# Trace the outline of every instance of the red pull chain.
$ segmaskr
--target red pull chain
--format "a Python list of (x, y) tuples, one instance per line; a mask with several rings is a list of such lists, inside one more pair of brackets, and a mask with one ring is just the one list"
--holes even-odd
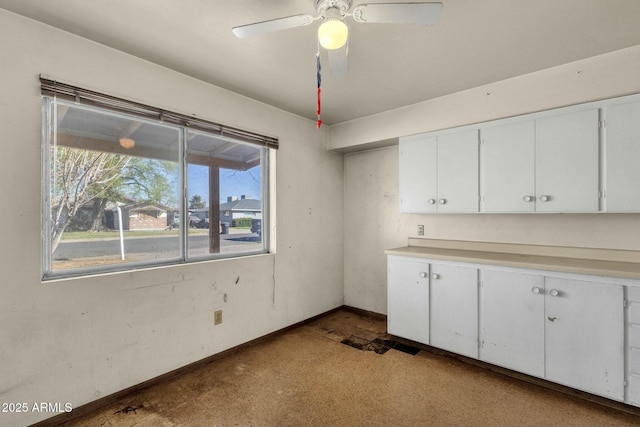
[(322, 121), (320, 117), (321, 111), (321, 88), (318, 88), (317, 91), (317, 127), (318, 129), (321, 127), (322, 123)]
[(321, 128), (322, 123), (321, 116), (321, 67), (319, 51), (316, 56), (317, 62), (317, 129)]

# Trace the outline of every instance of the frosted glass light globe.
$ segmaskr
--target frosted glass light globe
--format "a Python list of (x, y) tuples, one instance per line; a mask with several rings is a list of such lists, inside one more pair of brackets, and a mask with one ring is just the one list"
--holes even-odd
[(343, 21), (336, 19), (328, 19), (318, 27), (318, 37), (320, 45), (326, 49), (333, 50), (338, 49), (345, 45), (348, 37), (348, 27)]

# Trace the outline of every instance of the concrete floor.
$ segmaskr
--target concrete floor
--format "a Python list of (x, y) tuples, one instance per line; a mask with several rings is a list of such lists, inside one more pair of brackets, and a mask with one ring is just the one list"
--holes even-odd
[[(198, 426), (237, 425), (268, 426), (561, 426), (639, 426), (640, 417), (592, 403), (459, 361), (449, 356), (438, 355), (422, 350), (415, 355), (375, 344), (374, 339), (385, 339), (385, 321), (345, 311), (338, 311), (262, 343), (254, 345), (162, 384), (149, 388), (89, 415), (68, 422), (63, 426)], [(346, 337), (360, 349), (341, 343)]]

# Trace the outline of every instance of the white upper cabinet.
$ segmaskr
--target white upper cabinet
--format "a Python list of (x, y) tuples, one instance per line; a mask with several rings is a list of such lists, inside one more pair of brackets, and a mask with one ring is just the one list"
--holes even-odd
[(599, 208), (599, 111), (594, 109), (535, 119), (536, 183), (536, 212), (597, 212)]
[(640, 212), (640, 168), (637, 160), (640, 156), (640, 94), (631, 96), (541, 112), (404, 138), (400, 140), (399, 189), (401, 212), (420, 213), (500, 213), (561, 212), (573, 213), (590, 212)]
[(437, 212), (437, 206), (435, 202), (437, 198), (437, 137), (426, 137), (399, 142), (399, 180), (400, 212), (424, 213)]
[(478, 130), (427, 137), (416, 137), (400, 141), (399, 149), (399, 188), (401, 212), (422, 213), (442, 212), (449, 213), (470, 213), (479, 211), (479, 177)]
[(483, 211), (492, 213), (501, 212), (534, 212), (536, 196), (535, 191), (535, 141), (534, 120), (528, 120), (509, 124), (491, 127), (483, 129), (482, 147), (484, 160), (482, 185), (483, 189)]
[(483, 129), (483, 212), (596, 212), (599, 208), (599, 143), (598, 110), (594, 109), (540, 118), (535, 120), (524, 120)]
[(479, 212), (479, 179), (478, 170), (479, 166), (478, 147), (478, 129), (464, 132), (438, 136), (437, 154), (438, 162), (438, 212), (451, 213), (458, 213)]
[(605, 132), (606, 150), (605, 174), (606, 178), (606, 210), (610, 212), (640, 211), (640, 102), (626, 103), (605, 108), (606, 120)]

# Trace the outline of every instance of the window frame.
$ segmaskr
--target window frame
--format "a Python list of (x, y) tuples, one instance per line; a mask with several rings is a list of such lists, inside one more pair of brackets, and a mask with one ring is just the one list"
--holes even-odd
[[(140, 269), (258, 255), (271, 252), (269, 231), (271, 227), (263, 227), (260, 249), (236, 252), (223, 252), (194, 255), (189, 253), (188, 200), (189, 196), (188, 181), (188, 133), (195, 129), (184, 124), (174, 123), (167, 123), (161, 118), (155, 120), (93, 104), (72, 102), (64, 98), (58, 99), (55, 94), (45, 93), (43, 88), (42, 109), (42, 178), (42, 222), (41, 226), (42, 248), (41, 276), (43, 282), (58, 279), (77, 277), (86, 277), (103, 273), (124, 272)], [(58, 105), (65, 105), (123, 118), (131, 118), (137, 121), (170, 128), (178, 131), (178, 173), (179, 177), (178, 194), (178, 210), (181, 220), (179, 231), (179, 256), (162, 259), (155, 259), (58, 270), (53, 270), (52, 235), (52, 202), (51, 187), (52, 161), (51, 148), (57, 138), (57, 124), (56, 113)], [(224, 132), (207, 131), (198, 126), (196, 132), (243, 145), (255, 145), (260, 151), (260, 179), (262, 219), (263, 224), (270, 224), (270, 208), (272, 204), (269, 179), (272, 173), (271, 169), (273, 165), (272, 158), (277, 147), (277, 138), (275, 144), (249, 142)], [(219, 200), (210, 200), (209, 204), (215, 203), (219, 206), (223, 202)], [(212, 236), (208, 239), (211, 243)]]

